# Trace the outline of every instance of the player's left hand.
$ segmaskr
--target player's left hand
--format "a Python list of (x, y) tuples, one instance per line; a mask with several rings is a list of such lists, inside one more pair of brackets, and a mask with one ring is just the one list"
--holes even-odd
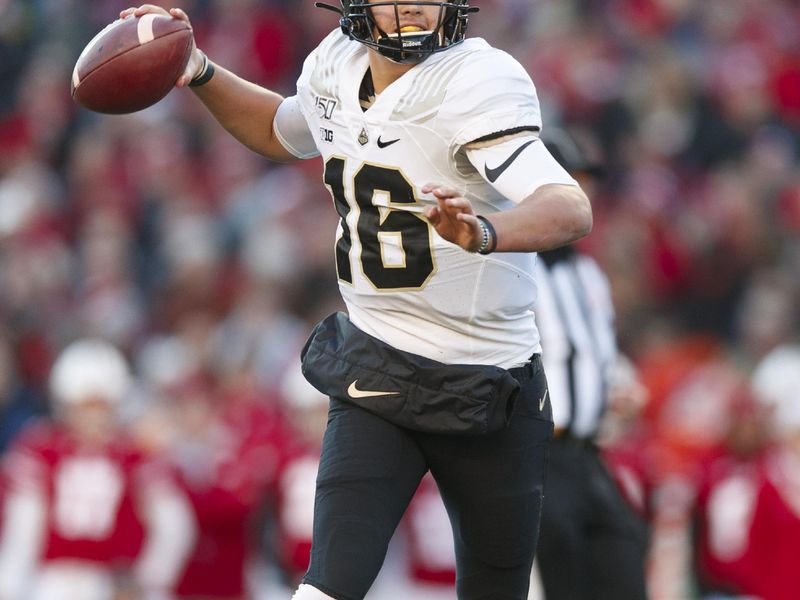
[(464, 198), (458, 190), (435, 183), (430, 183), (423, 186), (421, 190), (424, 193), (432, 193), (438, 201), (438, 206), (425, 206), (423, 213), (441, 237), (461, 247), (468, 252), (476, 252), (480, 246), (483, 234), (478, 220), (468, 199)]

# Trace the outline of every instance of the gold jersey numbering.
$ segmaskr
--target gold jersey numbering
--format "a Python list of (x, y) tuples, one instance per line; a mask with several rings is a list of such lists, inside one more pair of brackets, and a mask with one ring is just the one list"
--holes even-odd
[[(413, 188), (400, 170), (366, 163), (362, 164), (354, 176), (353, 185), (354, 198), (348, 199), (344, 187), (345, 159), (332, 156), (325, 164), (324, 181), (331, 193), (335, 207), (341, 219), (342, 233), (336, 244), (336, 264), (338, 279), (353, 284), (353, 269), (350, 258), (353, 234), (346, 218), (354, 207), (359, 210), (356, 228), (360, 249), (359, 255), (353, 257), (353, 262), (360, 262), (362, 273), (376, 290), (417, 290), (423, 288), (436, 269), (432, 249), (432, 232), (430, 224), (422, 215), (400, 209), (403, 204), (418, 204)], [(390, 236), (400, 240), (404, 257), (402, 265), (387, 265), (384, 259), (381, 240)], [(377, 193), (388, 196), (389, 200), (386, 207), (375, 205), (373, 201)], [(392, 205), (399, 205), (397, 210), (392, 210)]]

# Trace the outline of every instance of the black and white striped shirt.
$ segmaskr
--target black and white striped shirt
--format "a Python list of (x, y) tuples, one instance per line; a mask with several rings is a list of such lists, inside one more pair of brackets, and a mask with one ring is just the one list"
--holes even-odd
[(614, 312), (607, 278), (593, 259), (568, 246), (539, 254), (535, 273), (538, 290), (536, 321), (541, 337), (542, 357), (548, 384), (556, 431), (582, 439), (593, 437), (597, 432), (605, 405), (611, 371), (617, 354), (614, 324)]

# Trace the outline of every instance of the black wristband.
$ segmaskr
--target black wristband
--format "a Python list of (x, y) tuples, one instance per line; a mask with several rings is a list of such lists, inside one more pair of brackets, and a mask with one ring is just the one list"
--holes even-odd
[(494, 252), (497, 246), (497, 236), (495, 228), (489, 220), (480, 215), (476, 215), (477, 218), (488, 233), (488, 240), (485, 241), (477, 251), (479, 254), (486, 255)]
[(216, 72), (212, 62), (208, 60), (207, 56), (201, 51), (203, 58), (203, 65), (198, 75), (189, 82), (189, 87), (196, 87), (201, 86), (209, 82)]

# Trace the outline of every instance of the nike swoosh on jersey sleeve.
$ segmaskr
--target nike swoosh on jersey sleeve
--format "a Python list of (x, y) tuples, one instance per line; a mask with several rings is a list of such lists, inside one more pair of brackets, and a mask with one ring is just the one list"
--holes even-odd
[(484, 168), (486, 176), (490, 183), (494, 183), (502, 174), (516, 159), (526, 148), (537, 140), (530, 140), (519, 147), (501, 164), (498, 167), (490, 168), (485, 163)]

